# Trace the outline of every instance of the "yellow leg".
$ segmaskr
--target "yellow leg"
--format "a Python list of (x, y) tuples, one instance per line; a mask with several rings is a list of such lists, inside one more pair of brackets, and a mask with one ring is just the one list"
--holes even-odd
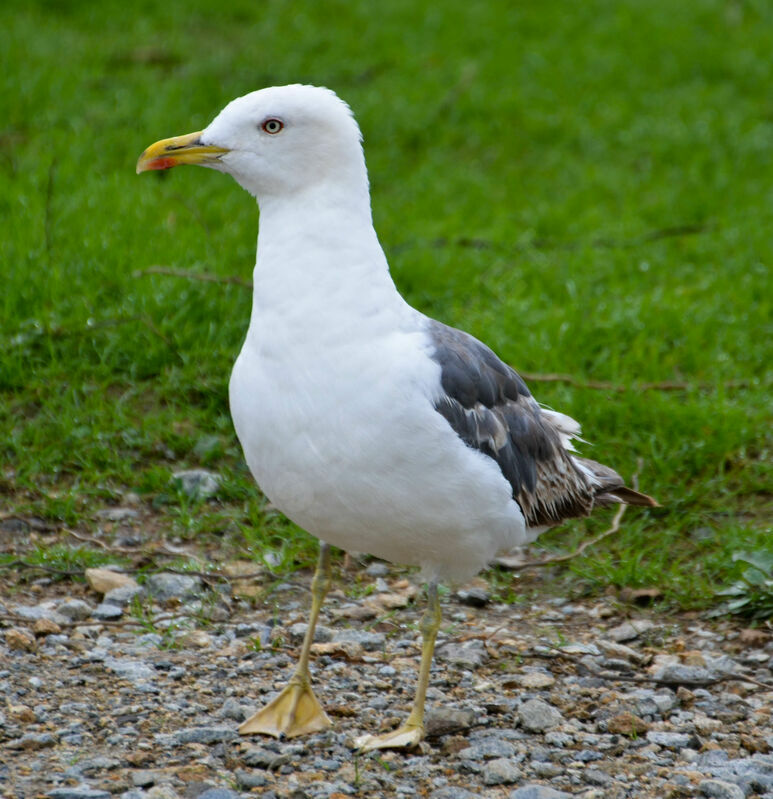
[(321, 541), (318, 565), (311, 586), (312, 601), (309, 622), (297, 667), (288, 684), (275, 699), (239, 726), (239, 734), (263, 734), (278, 737), (294, 737), (324, 730), (331, 726), (331, 722), (312, 691), (309, 669), (309, 654), (320, 609), (330, 585), (330, 546)]
[(365, 752), (376, 749), (391, 748), (408, 748), (417, 745), (424, 736), (424, 707), (435, 643), (441, 620), (441, 611), (437, 591), (437, 583), (431, 582), (427, 588), (428, 606), (422, 618), (420, 628), (422, 635), (422, 657), (417, 689), (412, 710), (405, 723), (392, 732), (380, 736), (366, 735), (358, 737), (354, 743), (360, 751)]

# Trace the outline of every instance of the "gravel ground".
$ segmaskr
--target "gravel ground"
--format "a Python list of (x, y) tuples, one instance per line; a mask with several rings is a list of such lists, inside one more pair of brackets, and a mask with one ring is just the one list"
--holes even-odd
[[(344, 796), (531, 799), (653, 797), (773, 797), (773, 642), (768, 634), (728, 621), (708, 621), (696, 615), (665, 617), (621, 605), (612, 598), (582, 604), (554, 598), (528, 606), (490, 603), (484, 579), (443, 597), (444, 620), (428, 693), (428, 738), (418, 751), (355, 755), (349, 746), (354, 735), (388, 729), (410, 709), (421, 647), (416, 625), (424, 604), (409, 580), (380, 563), (372, 563), (358, 582), (366, 597), (356, 600), (335, 589), (327, 599), (316, 638), (313, 671), (317, 695), (335, 723), (331, 731), (289, 741), (237, 736), (238, 723), (277, 691), (290, 675), (305, 626), (308, 577), (296, 576), (256, 609), (226, 592), (203, 587), (198, 578), (160, 573), (141, 589), (129, 583), (114, 590), (89, 576), (99, 590), (73, 583), (21, 585), (0, 604), (0, 695), (0, 791), (4, 797), (53, 797), (57, 799), (231, 799), (248, 796), (339, 799)], [(124, 625), (127, 601), (138, 592), (149, 594), (145, 606), (158, 617), (154, 632)], [(206, 613), (209, 626), (182, 616)]]

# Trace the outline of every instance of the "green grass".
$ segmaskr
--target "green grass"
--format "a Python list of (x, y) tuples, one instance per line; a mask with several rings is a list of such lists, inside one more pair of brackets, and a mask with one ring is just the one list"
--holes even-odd
[[(585, 451), (631, 476), (641, 458), (640, 486), (664, 503), (658, 512), (628, 511), (621, 533), (571, 564), (571, 585), (581, 590), (613, 585), (661, 584), (672, 603), (699, 607), (739, 574), (732, 552), (770, 550), (771, 264), (773, 260), (773, 7), (762, 0), (728, 0), (505, 3), (304, 3), (232, 1), (228, 3), (11, 2), (0, 8), (0, 211), (2, 215), (0, 326), (0, 493), (7, 507), (89, 527), (92, 511), (137, 491), (175, 535), (186, 538), (231, 535), (259, 552), (274, 548), (283, 563), (309, 560), (313, 542), (269, 509), (253, 487), (231, 429), (225, 385), (248, 322), (250, 294), (241, 287), (133, 274), (154, 264), (249, 278), (259, 215), (252, 200), (227, 178), (203, 170), (179, 169), (168, 175), (136, 177), (133, 165), (144, 146), (159, 138), (202, 128), (229, 99), (262, 86), (298, 81), (328, 85), (351, 103), (364, 130), (377, 225), (398, 285), (413, 305), (449, 323), (464, 326), (524, 372), (559, 372), (627, 387), (623, 394), (551, 383), (532, 385), (539, 399), (580, 419), (592, 446)], [(220, 503), (190, 507), (168, 487), (172, 470), (202, 464), (226, 475)], [(608, 517), (574, 523), (543, 540), (565, 549), (608, 523)], [(639, 391), (637, 382), (675, 380), (688, 384), (685, 391)]]

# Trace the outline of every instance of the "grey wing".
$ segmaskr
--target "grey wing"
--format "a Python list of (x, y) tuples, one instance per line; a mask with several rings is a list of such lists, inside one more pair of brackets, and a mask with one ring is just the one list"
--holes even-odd
[[(567, 449), (570, 436), (579, 431), (579, 425), (561, 414), (542, 410), (519, 375), (495, 355), (493, 351), (467, 333), (430, 320), (428, 330), (434, 346), (433, 358), (441, 367), (442, 394), (434, 406), (465, 443), (495, 460), (511, 486), (513, 497), (521, 508), (528, 526), (554, 525), (565, 519), (589, 514), (601, 486), (583, 460), (572, 456)], [(622, 485), (622, 479), (609, 469), (617, 484)]]

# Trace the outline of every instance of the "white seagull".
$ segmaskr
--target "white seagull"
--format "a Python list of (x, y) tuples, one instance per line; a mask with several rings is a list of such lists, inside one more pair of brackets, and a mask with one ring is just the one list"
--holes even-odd
[(296, 671), (280, 695), (241, 726), (239, 732), (294, 736), (326, 729), (331, 723), (310, 688), (309, 652), (320, 607), (330, 583), (330, 545), (420, 567), (428, 583), (428, 606), (421, 623), (423, 646), (418, 686), (412, 711), (404, 724), (386, 735), (362, 735), (354, 744), (362, 750), (414, 746), (424, 735), (424, 702), (440, 615), (437, 581), (469, 579), (501, 553), (533, 540), (540, 532), (569, 518), (588, 515), (597, 505), (618, 502), (653, 507), (657, 502), (627, 487), (614, 470), (572, 453), (581, 426), (568, 416), (540, 407), (519, 375), (473, 336), (429, 318), (407, 304), (396, 289), (372, 223), (368, 178), (358, 126), (348, 106), (328, 89), (305, 85), (264, 88), (231, 101), (205, 130), (153, 143), (139, 158), (137, 172), (194, 163), (229, 174), (258, 201), (260, 213), (252, 313), (246, 338), (230, 378), (230, 405), (235, 428), (251, 472), (267, 497), (289, 518), (321, 540), (319, 562), (312, 585), (310, 621)]

